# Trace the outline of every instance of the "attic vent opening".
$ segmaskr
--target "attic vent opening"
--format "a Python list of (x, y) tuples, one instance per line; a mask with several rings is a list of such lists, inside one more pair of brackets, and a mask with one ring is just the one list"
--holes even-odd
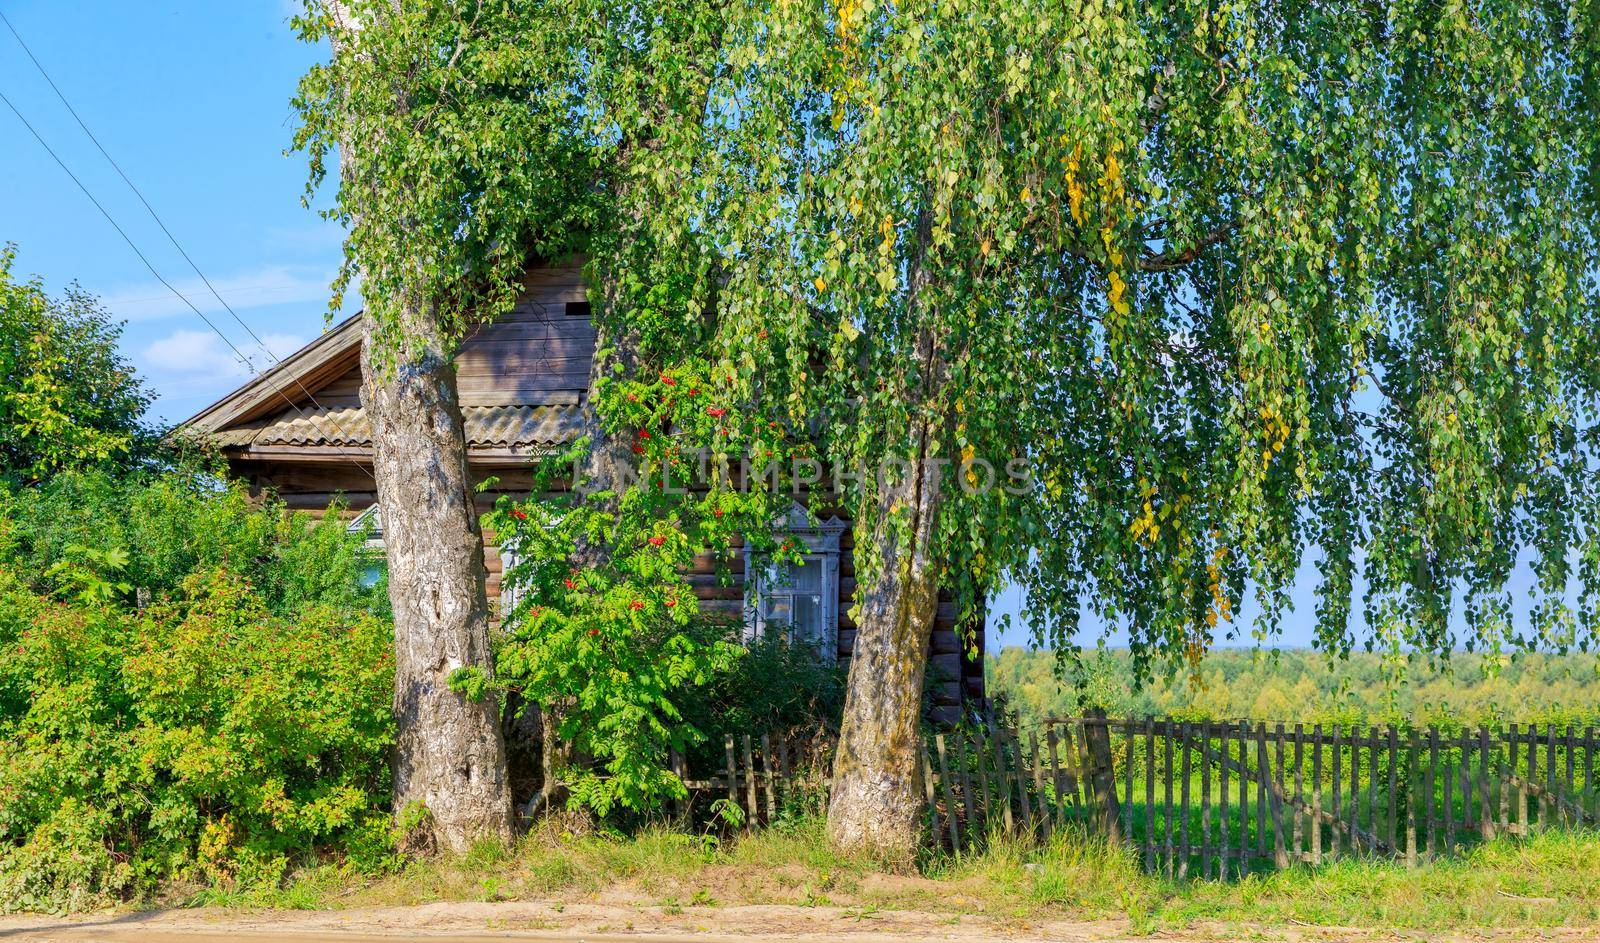
[(578, 301), (565, 303), (565, 316), (572, 318), (590, 318), (590, 303), (587, 301)]

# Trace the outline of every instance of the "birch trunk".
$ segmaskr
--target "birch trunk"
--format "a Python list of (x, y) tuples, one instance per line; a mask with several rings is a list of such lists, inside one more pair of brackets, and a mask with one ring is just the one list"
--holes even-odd
[(382, 512), (395, 636), (395, 709), (397, 732), (394, 766), (395, 810), (421, 803), (428, 810), (431, 836), (439, 847), (460, 852), (482, 838), (512, 839), (512, 811), (504, 745), (495, 698), (474, 702), (448, 688), (448, 676), (459, 667), (492, 673), (482, 540), (468, 465), (454, 368), (445, 352), (445, 340), (426, 306), (409, 302), (402, 310), (404, 350), (377, 350), (369, 320), (363, 339), (363, 405), (371, 422), (378, 499)]
[[(840, 848), (905, 863), (916, 854), (922, 810), (920, 725), (923, 687), (942, 573), (936, 540), (942, 492), (941, 451), (946, 415), (941, 405), (945, 372), (939, 337), (930, 322), (919, 331), (913, 353), (915, 383), (904, 393), (915, 406), (907, 440), (911, 469), (901, 489), (880, 489), (859, 553), (876, 556), (876, 577), (860, 589), (860, 614), (850, 669), (828, 813), (831, 839)], [(916, 232), (917, 248), (910, 274), (908, 305), (914, 314), (924, 301), (929, 277), (924, 262), (929, 240), (927, 211), (923, 210)]]
[[(923, 807), (919, 759), (923, 685), (939, 588), (939, 564), (934, 551), (935, 524), (940, 504), (939, 470), (935, 462), (919, 460), (905, 507), (911, 515), (909, 540), (903, 540), (887, 519), (889, 499), (881, 499), (873, 531), (868, 535), (866, 551), (878, 556), (883, 570), (863, 592), (829, 804), (829, 828), (833, 843), (848, 851), (864, 852), (895, 861), (909, 861), (916, 853)], [(920, 420), (918, 436), (922, 446), (914, 458), (930, 459), (931, 421)]]
[[(389, 299), (398, 328), (384, 336), (396, 340), (378, 345), (370, 312), (363, 316), (361, 399), (371, 427), (377, 500), (382, 513), (395, 639), (395, 694), (394, 807), (397, 814), (419, 805), (427, 810), (427, 836), (436, 847), (463, 852), (479, 839), (512, 840), (513, 819), (505, 749), (496, 700), (470, 701), (448, 688), (448, 676), (459, 667), (492, 672), (482, 539), (468, 466), (456, 377), (445, 335), (426, 298)], [(329, 0), (325, 11), (345, 32), (335, 35), (335, 52), (359, 53), (359, 48), (340, 50), (341, 42), (359, 43), (362, 24), (345, 1)], [(345, 136), (340, 141), (341, 186), (363, 186), (353, 175), (361, 143)]]

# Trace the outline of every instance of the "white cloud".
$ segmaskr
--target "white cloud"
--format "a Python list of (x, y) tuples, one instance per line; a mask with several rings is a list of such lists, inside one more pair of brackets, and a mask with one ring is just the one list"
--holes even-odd
[[(276, 265), (209, 279), (211, 285), (234, 311), (283, 304), (313, 304), (325, 306), (330, 296), (331, 275), (324, 271), (298, 267)], [(159, 282), (148, 282), (123, 287), (104, 294), (100, 299), (115, 318), (134, 322), (194, 314), (188, 305)], [(225, 312), (224, 306), (200, 278), (173, 280), (172, 286), (200, 311), (209, 314)]]
[[(173, 381), (205, 381), (244, 378), (275, 363), (274, 358), (281, 358), (303, 346), (305, 339), (297, 335), (282, 333), (270, 333), (262, 336), (262, 346), (272, 353), (270, 357), (252, 339), (242, 342), (235, 340), (238, 353), (213, 332), (181, 329), (151, 343), (142, 350), (141, 366), (156, 379), (158, 387), (171, 386)], [(241, 362), (240, 353), (250, 362), (249, 366)]]

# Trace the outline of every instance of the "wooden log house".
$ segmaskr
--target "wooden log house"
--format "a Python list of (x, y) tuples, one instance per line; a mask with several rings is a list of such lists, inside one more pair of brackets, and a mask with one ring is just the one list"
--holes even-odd
[[(233, 475), (246, 481), (254, 494), (274, 492), (292, 509), (322, 510), (339, 500), (354, 529), (376, 514), (369, 425), (360, 401), (360, 325), (353, 316), (189, 419), (181, 430), (219, 446)], [(479, 494), (480, 511), (490, 509), (500, 494), (525, 495), (533, 482), (528, 463), (573, 438), (587, 387), (595, 339), (579, 263), (570, 261), (530, 272), (524, 296), (511, 312), (470, 335), (457, 354), (457, 372), (470, 465), (476, 479), (497, 478), (497, 485)], [(757, 560), (733, 561), (734, 586), (719, 585), (710, 555), (697, 559), (690, 579), (705, 609), (743, 618), (748, 637), (777, 630), (812, 641), (827, 656), (848, 664), (857, 630), (848, 613), (855, 586), (851, 527), (835, 516), (813, 525), (798, 508), (793, 520), (809, 550), (806, 565), (781, 580), (761, 579), (765, 569)], [(932, 632), (929, 672), (932, 716), (947, 723), (983, 696), (982, 625), (977, 628), (978, 652), (964, 652), (956, 631), (954, 603), (942, 597)], [(499, 605), (504, 561), (492, 534), (485, 532), (485, 559), (491, 605)]]

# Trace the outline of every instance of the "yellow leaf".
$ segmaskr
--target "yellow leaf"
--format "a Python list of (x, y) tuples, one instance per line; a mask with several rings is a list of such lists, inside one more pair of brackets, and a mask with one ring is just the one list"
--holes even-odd
[(826, 290), (826, 284), (822, 278), (819, 277), (814, 280), (813, 285), (818, 292), (822, 292)]

